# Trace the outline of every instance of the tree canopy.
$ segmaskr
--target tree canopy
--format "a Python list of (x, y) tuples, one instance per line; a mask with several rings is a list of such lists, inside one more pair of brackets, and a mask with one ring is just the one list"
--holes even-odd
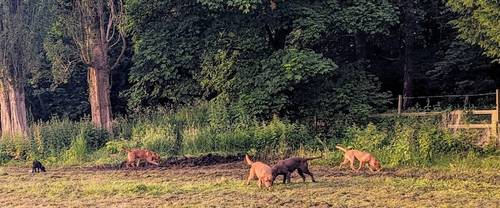
[[(322, 120), (330, 124), (364, 122), (369, 114), (395, 107), (389, 100), (400, 94), (409, 96), (491, 92), (500, 82), (497, 63), (500, 57), (499, 40), (499, 5), (497, 1), (433, 1), (385, 0), (313, 1), (293, 0), (107, 0), (45, 0), (40, 2), (4, 0), (0, 11), (0, 56), (2, 78), (15, 79), (25, 92), (30, 120), (49, 119), (53, 116), (66, 116), (77, 120), (90, 113), (93, 120), (106, 122), (105, 128), (111, 129), (112, 110), (123, 115), (161, 106), (174, 110), (184, 107), (206, 103), (233, 110), (235, 116), (250, 116), (262, 121), (276, 116), (307, 123), (313, 120)], [(21, 3), (25, 9), (15, 14), (9, 11), (12, 2)], [(426, 103), (415, 101), (409, 107)]]
[(500, 18), (500, 2), (496, 0), (481, 0), (477, 1), (467, 0), (449, 0), (447, 3), (453, 11), (459, 14), (458, 18), (451, 21), (452, 24), (458, 28), (459, 33), (459, 37), (472, 44), (477, 45), (484, 49), (484, 53), (488, 56), (492, 58), (497, 62), (500, 62), (500, 28), (499, 24)]

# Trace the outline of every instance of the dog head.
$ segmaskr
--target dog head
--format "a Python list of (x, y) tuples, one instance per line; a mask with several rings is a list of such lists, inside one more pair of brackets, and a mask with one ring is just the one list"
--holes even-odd
[(374, 159), (370, 161), (370, 166), (376, 171), (380, 171), (382, 169), (381, 164), (377, 159)]
[(275, 177), (272, 176), (274, 175), (265, 175), (267, 176), (263, 176), (262, 181), (263, 182), (265, 187), (269, 188), (273, 185), (273, 181)]
[(161, 158), (159, 154), (151, 151), (149, 153), (152, 161), (158, 163), (159, 163)]

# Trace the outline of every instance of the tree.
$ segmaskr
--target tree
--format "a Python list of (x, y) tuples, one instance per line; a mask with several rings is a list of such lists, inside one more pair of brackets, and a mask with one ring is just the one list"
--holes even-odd
[(500, 2), (497, 0), (479, 0), (475, 1), (467, 0), (448, 0), (447, 5), (455, 12), (459, 14), (458, 18), (450, 22), (458, 29), (460, 38), (471, 44), (477, 45), (484, 49), (484, 54), (500, 63)]
[[(110, 75), (112, 70), (117, 67), (126, 49), (126, 41), (124, 31), (120, 26), (123, 22), (124, 12), (123, 2), (120, 0), (56, 0), (54, 11), (57, 15), (53, 28), (52, 35), (45, 47), (48, 52), (48, 56), (52, 63), (56, 73), (65, 75), (69, 71), (75, 68), (74, 65), (80, 62), (87, 66), (89, 90), (89, 98), (91, 109), (92, 122), (98, 127), (107, 129), (108, 131), (112, 131), (112, 118), (110, 94)], [(117, 57), (110, 57), (110, 53), (113, 47), (121, 45), (121, 50)]]
[(36, 50), (34, 46), (35, 36), (30, 27), (32, 22), (36, 17), (34, 13), (35, 9), (32, 2), (20, 0), (0, 0), (0, 41), (0, 79), (0, 100), (2, 136), (27, 136), (29, 129), (27, 121), (27, 113), (25, 99), (25, 94), (26, 76), (32, 68), (38, 68), (38, 58), (36, 55)]
[(388, 34), (390, 28), (398, 23), (398, 12), (395, 6), (386, 1), (360, 0), (354, 1), (347, 1), (337, 15), (333, 18), (341, 28), (341, 30), (350, 34), (354, 34), (356, 53), (356, 55), (359, 60), (367, 58), (367, 40), (370, 35), (381, 34)]
[(129, 109), (135, 110), (140, 107), (163, 105), (174, 108), (186, 104), (192, 104), (196, 99), (201, 97), (201, 89), (195, 77), (199, 71), (199, 62), (205, 46), (204, 40), (207, 28), (211, 25), (212, 18), (208, 10), (194, 0), (174, 0), (170, 1), (154, 0), (128, 0), (127, 5), (128, 33), (132, 36), (134, 53), (133, 57), (134, 65), (130, 71), (129, 80), (131, 87), (127, 92)]
[[(414, 53), (416, 50), (416, 45), (418, 28), (417, 11), (417, 4), (412, 0), (400, 0), (400, 7), (402, 11), (400, 31), (401, 33), (401, 56), (400, 61), (402, 66), (403, 72), (403, 97), (412, 97), (414, 93), (414, 83), (415, 69), (416, 65), (414, 59)], [(404, 99), (403, 105), (405, 108), (409, 107), (411, 103), (411, 99)]]

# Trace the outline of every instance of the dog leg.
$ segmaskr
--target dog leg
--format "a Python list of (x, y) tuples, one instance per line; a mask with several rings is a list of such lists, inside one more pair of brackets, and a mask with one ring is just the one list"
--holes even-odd
[(358, 171), (366, 164), (364, 162), (360, 161), (359, 164), (359, 166), (357, 170)]
[(262, 188), (262, 183), (263, 183), (261, 179), (259, 179), (258, 182), (258, 187), (261, 188)]
[(287, 174), (286, 172), (287, 182), (287, 183), (291, 183), (291, 176), (292, 172), (288, 172)]
[(285, 174), (281, 174), (283, 175), (283, 184), (286, 184), (287, 176), (286, 172)]
[(299, 168), (300, 169), (297, 169), (298, 174), (300, 175), (303, 180), (304, 183), (306, 180), (306, 176), (305, 178), (304, 171), (303, 170)]
[(349, 161), (346, 157), (343, 162), (340, 164), (339, 169), (340, 169), (344, 166), (342, 165), (346, 165), (350, 162)]
[[(309, 170), (310, 169), (306, 168), (305, 169), (303, 172), (306, 174), (310, 175), (312, 179), (312, 182), (316, 182), (313, 175)], [(305, 179), (304, 180), (305, 182)]]
[(251, 180), (255, 177), (253, 169), (250, 169), (249, 175), (246, 182), (246, 185), (249, 185), (250, 181)]
[(354, 160), (351, 160), (350, 162), (350, 166), (353, 171), (357, 172), (357, 171), (354, 166)]

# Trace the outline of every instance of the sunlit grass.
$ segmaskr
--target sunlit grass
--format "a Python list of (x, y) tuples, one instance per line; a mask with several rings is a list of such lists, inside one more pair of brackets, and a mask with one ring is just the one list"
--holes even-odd
[(158, 170), (94, 170), (73, 168), (69, 169), (49, 169), (48, 173), (30, 176), (25, 168), (3, 167), (4, 175), (0, 176), (0, 204), (4, 207), (23, 206), (27, 207), (31, 203), (39, 203), (44, 206), (68, 207), (87, 206), (111, 206), (126, 207), (130, 206), (179, 207), (284, 207), (328, 207), (458, 207), (493, 207), (498, 206), (500, 195), (499, 169), (417, 168), (391, 169), (379, 174), (362, 173), (354, 174), (346, 170), (341, 171), (336, 168), (312, 166), (319, 182), (315, 183), (310, 182), (310, 177), (305, 184), (296, 174), (292, 180), (292, 184), (283, 185), (279, 177), (271, 190), (258, 188), (255, 180), (249, 186), (244, 183), (248, 168), (240, 163), (226, 166), (211, 166), (192, 168)]

